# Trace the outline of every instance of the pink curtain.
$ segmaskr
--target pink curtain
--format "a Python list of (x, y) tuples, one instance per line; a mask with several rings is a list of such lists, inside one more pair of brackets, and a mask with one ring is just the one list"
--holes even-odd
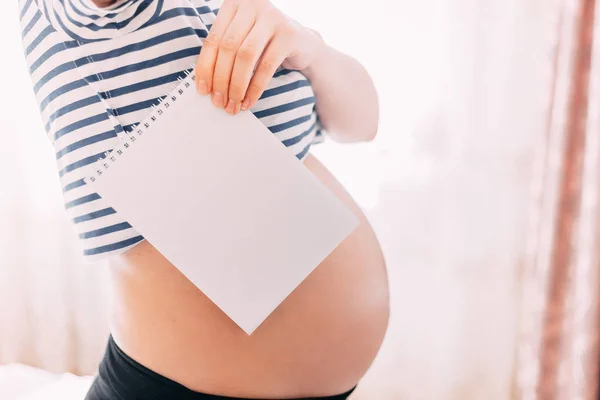
[(527, 255), (523, 271), (524, 292), (515, 384), (515, 399), (598, 399), (600, 356), (599, 348), (600, 242), (600, 4), (594, 0), (566, 0), (557, 2), (557, 31), (555, 51), (551, 61), (555, 65), (549, 106), (547, 130), (537, 146), (538, 160), (534, 176)]

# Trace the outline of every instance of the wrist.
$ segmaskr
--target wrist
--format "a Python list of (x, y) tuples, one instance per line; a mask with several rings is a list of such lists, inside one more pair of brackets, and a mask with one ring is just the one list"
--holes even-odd
[(325, 42), (321, 35), (316, 31), (309, 28), (305, 28), (309, 39), (307, 40), (307, 44), (310, 48), (312, 55), (309, 61), (301, 71), (308, 79), (316, 73), (321, 68), (320, 66), (324, 64), (330, 50), (329, 46)]

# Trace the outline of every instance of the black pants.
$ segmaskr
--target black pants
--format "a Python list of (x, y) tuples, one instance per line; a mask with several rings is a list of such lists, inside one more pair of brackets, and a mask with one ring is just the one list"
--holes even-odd
[[(111, 336), (103, 359), (99, 368), (99, 373), (93, 383), (85, 400), (250, 400), (245, 399), (226, 397), (195, 392), (149, 369), (138, 363), (125, 354), (116, 344)], [(298, 400), (346, 400), (354, 389), (348, 392), (334, 396)]]

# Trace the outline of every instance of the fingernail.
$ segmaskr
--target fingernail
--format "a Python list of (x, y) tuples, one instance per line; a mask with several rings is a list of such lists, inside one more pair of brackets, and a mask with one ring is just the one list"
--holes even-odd
[(241, 106), (239, 103), (236, 103), (235, 112), (234, 110), (234, 115), (238, 114), (240, 112)]
[(221, 92), (215, 92), (216, 93), (213, 93), (212, 101), (213, 99), (213, 104), (218, 107), (224, 107), (224, 98)]
[(226, 112), (230, 114), (234, 114), (236, 106), (235, 102), (234, 101), (230, 99), (226, 108)]
[(244, 111), (248, 110), (250, 101), (249, 100), (247, 97), (242, 103), (241, 106), (241, 110)]
[(198, 82), (197, 89), (200, 94), (205, 95), (209, 94), (208, 86), (206, 82), (202, 80)]

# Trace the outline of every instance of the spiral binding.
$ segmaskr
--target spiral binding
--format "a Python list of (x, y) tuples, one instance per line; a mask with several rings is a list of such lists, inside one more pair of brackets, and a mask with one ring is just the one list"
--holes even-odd
[(178, 77), (178, 83), (173, 85), (171, 91), (163, 98), (159, 98), (159, 105), (152, 105), (150, 114), (141, 122), (134, 127), (128, 132), (117, 135), (122, 142), (113, 149), (106, 152), (90, 167), (91, 173), (83, 180), (87, 184), (92, 184), (99, 178), (140, 139), (171, 106), (174, 103), (191, 87), (194, 87), (195, 75), (195, 65), (192, 65), (189, 69), (185, 71), (186, 78)]

